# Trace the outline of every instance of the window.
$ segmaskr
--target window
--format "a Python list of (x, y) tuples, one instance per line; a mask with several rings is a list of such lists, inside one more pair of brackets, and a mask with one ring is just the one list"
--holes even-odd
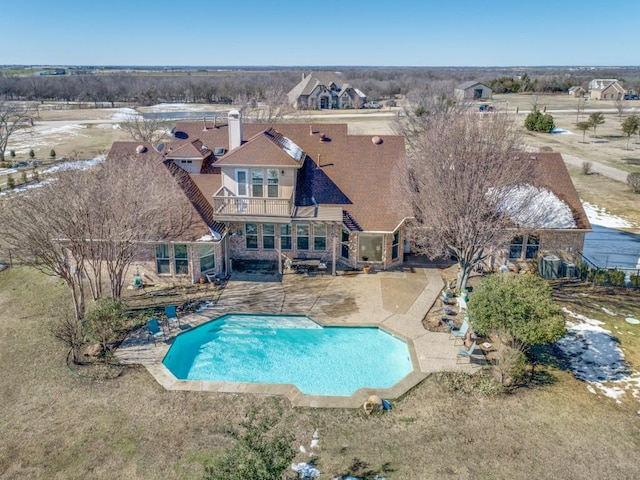
[(515, 236), (511, 241), (509, 251), (509, 259), (520, 259), (522, 255), (523, 247), (523, 243), (524, 239), (523, 236)]
[(346, 259), (350, 258), (349, 257), (350, 236), (350, 232), (348, 230), (344, 229), (343, 228), (341, 235), (341, 256)]
[(257, 224), (250, 223), (245, 224), (245, 228), (246, 248), (249, 249), (258, 249), (258, 228)]
[(268, 198), (279, 198), (279, 191), (278, 187), (279, 179), (279, 173), (277, 169), (269, 169), (267, 177), (268, 193)]
[(360, 234), (359, 239), (359, 254), (358, 261), (369, 261), (382, 262), (382, 255), (383, 235)]
[(248, 196), (248, 185), (247, 174), (248, 176), (247, 170), (236, 170), (237, 196)]
[(183, 244), (173, 244), (174, 253), (175, 273), (177, 275), (186, 275), (189, 273), (188, 258), (188, 252), (187, 245)]
[(292, 250), (292, 229), (290, 224), (280, 224), (280, 230), (281, 250)]
[(156, 245), (156, 270), (158, 274), (170, 274), (170, 265), (169, 250), (169, 246), (165, 244)]
[(206, 244), (202, 245), (199, 245), (200, 271), (201, 273), (210, 270), (214, 270), (215, 266), (214, 249), (214, 245), (210, 244)]
[(263, 224), (262, 229), (262, 233), (263, 249), (275, 249), (275, 224)]
[(309, 250), (309, 224), (296, 224), (297, 250)]
[(314, 241), (314, 251), (326, 251), (326, 240), (327, 228), (326, 224), (322, 223), (314, 223), (313, 227)]
[(251, 169), (252, 181), (252, 197), (263, 197), (264, 183), (264, 171), (261, 169)]
[(393, 233), (392, 244), (392, 260), (398, 259), (399, 255), (399, 243), (400, 237), (399, 230)]
[(525, 257), (527, 259), (532, 259), (536, 258), (538, 253), (539, 247), (539, 238), (530, 234), (527, 239), (527, 243)]

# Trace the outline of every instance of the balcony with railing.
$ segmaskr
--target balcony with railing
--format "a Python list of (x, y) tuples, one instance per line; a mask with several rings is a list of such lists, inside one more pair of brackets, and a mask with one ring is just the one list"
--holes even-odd
[(290, 217), (292, 214), (293, 200), (292, 195), (288, 198), (239, 197), (225, 187), (221, 187), (213, 196), (214, 218), (231, 220), (241, 218), (245, 219), (248, 217)]

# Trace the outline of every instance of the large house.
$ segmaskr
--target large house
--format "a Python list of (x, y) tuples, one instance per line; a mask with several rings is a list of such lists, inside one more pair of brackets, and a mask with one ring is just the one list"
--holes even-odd
[(332, 72), (313, 72), (309, 74), (303, 73), (301, 81), (288, 93), (288, 100), (293, 107), (301, 109), (330, 109), (353, 108), (361, 108), (367, 101), (366, 95), (361, 91), (345, 82), (336, 74)]
[(493, 92), (491, 88), (477, 81), (467, 81), (457, 86), (454, 91), (454, 96), (458, 101), (471, 100), (486, 100), (491, 99)]
[(589, 82), (589, 99), (594, 100), (622, 100), (627, 92), (625, 90), (620, 84), (617, 79), (594, 79)]
[(281, 271), (288, 261), (298, 258), (318, 259), (332, 271), (338, 263), (343, 268), (360, 268), (367, 264), (383, 270), (403, 263), (404, 224), (407, 213), (394, 202), (393, 173), (405, 154), (404, 137), (349, 135), (346, 124), (243, 124), (240, 111), (231, 111), (224, 125), (195, 122), (178, 123), (174, 130), (174, 139), (160, 146), (136, 142), (115, 142), (106, 160), (152, 156), (167, 168), (182, 188), (203, 221), (203, 228), (179, 241), (155, 246), (155, 275), (185, 275), (194, 282), (207, 273), (230, 274), (234, 264), (244, 260), (270, 260)]
[[(140, 265), (144, 274), (154, 280), (179, 277), (195, 283), (209, 275), (228, 275), (235, 271), (233, 267), (248, 261), (264, 261), (280, 274), (295, 258), (321, 262), (329, 271), (370, 266), (382, 270), (401, 266), (409, 249), (406, 228), (409, 213), (398, 198), (394, 184), (398, 169), (405, 155), (405, 142), (402, 136), (349, 135), (346, 124), (302, 124), (286, 123), (274, 125), (243, 123), (241, 111), (232, 110), (224, 122), (186, 122), (175, 125), (172, 139), (165, 143), (115, 142), (106, 161), (133, 161), (143, 157), (157, 160), (159, 168), (167, 171), (181, 187), (202, 221), (181, 239), (150, 244), (147, 256)], [(533, 153), (536, 168), (540, 170), (539, 194), (528, 219), (514, 219), (514, 239), (496, 254), (513, 262), (527, 261), (543, 251), (564, 252), (581, 251), (585, 234), (591, 227), (559, 153)], [(533, 220), (539, 228), (530, 228)]]

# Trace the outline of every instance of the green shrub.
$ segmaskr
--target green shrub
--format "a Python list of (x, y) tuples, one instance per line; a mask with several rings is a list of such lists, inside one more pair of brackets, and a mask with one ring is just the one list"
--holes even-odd
[(608, 279), (609, 283), (613, 286), (625, 286), (625, 272), (620, 270), (615, 269), (608, 272)]
[(27, 172), (23, 170), (21, 173), (21, 180), (23, 184), (26, 184), (28, 180), (27, 177)]
[(9, 150), (9, 154), (10, 158), (15, 158), (16, 155), (14, 150), (12, 149), (13, 150)]
[(609, 274), (607, 270), (595, 268), (591, 268), (589, 272), (588, 280), (596, 285), (603, 285), (609, 282)]
[(30, 149), (28, 154), (30, 158), (34, 158), (35, 157), (35, 153), (33, 149)]
[(100, 342), (105, 353), (108, 349), (108, 343), (112, 341), (116, 333), (122, 328), (124, 321), (124, 305), (121, 301), (110, 298), (104, 298), (97, 301), (87, 312), (85, 316), (85, 321), (88, 335), (95, 341)]
[(544, 114), (534, 106), (533, 111), (526, 116), (525, 121), (525, 128), (529, 131), (545, 132), (548, 133), (552, 131), (555, 126), (553, 118), (550, 114)]
[(11, 175), (8, 175), (7, 178), (7, 186), (10, 190), (11, 189), (15, 188), (15, 181)]
[(635, 287), (640, 287), (640, 274), (631, 274), (630, 277), (630, 286)]
[(585, 262), (579, 262), (577, 266), (577, 268), (579, 272), (580, 278), (584, 280), (587, 279), (589, 272), (589, 265)]
[(56, 153), (54, 149), (52, 149), (49, 154), (50, 158), (54, 158), (56, 157)]

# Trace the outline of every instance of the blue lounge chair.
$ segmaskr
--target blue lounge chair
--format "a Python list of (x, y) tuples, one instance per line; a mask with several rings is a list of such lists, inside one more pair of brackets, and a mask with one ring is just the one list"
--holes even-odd
[(174, 305), (169, 305), (165, 306), (165, 313), (167, 320), (167, 324), (170, 330), (172, 324), (178, 323), (177, 324), (179, 328), (180, 326), (180, 321), (178, 316), (177, 315), (176, 306)]
[(469, 330), (470, 326), (466, 319), (466, 317), (460, 328), (461, 329), (453, 330), (453, 328), (450, 332), (451, 336), (454, 340), (463, 339), (465, 338)]
[(155, 345), (157, 339), (162, 336), (166, 341), (166, 336), (164, 332), (158, 319), (156, 318), (152, 318), (147, 322), (147, 326), (148, 334), (153, 340)]
[(459, 348), (456, 358), (456, 363), (458, 363), (458, 359), (463, 358), (469, 358), (470, 361), (473, 353), (476, 348), (476, 342), (474, 341), (471, 346), (468, 350), (463, 347)]

